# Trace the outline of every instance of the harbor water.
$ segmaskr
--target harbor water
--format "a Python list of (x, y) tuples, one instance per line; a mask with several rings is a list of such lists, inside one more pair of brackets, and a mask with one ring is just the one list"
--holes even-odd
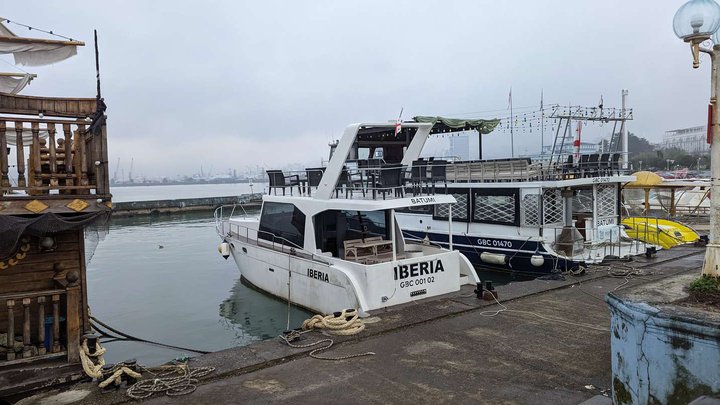
[[(214, 351), (276, 337), (289, 326), (297, 327), (312, 314), (241, 284), (239, 271), (232, 259), (224, 260), (216, 250), (220, 240), (215, 232), (212, 212), (111, 219), (107, 232), (86, 231), (87, 245), (97, 244), (88, 267), (88, 298), (92, 316), (115, 329), (132, 336), (176, 346), (205, 351)], [(237, 195), (251, 192), (249, 183), (178, 186), (151, 186), (117, 187), (112, 189), (115, 201), (132, 201)], [(179, 357), (196, 355), (191, 351), (170, 349), (138, 342), (116, 341), (104, 344), (108, 349), (106, 360), (111, 363), (134, 357), (144, 365), (157, 365)], [(510, 280), (507, 276), (495, 273), (481, 273), (481, 278), (502, 284)], [(261, 192), (265, 184), (256, 184), (253, 191)]]
[[(219, 239), (215, 233), (211, 212), (191, 215), (164, 216), (160, 218), (142, 217), (113, 219), (104, 240), (100, 241), (88, 266), (88, 298), (92, 316), (123, 333), (148, 340), (204, 351), (216, 351), (230, 347), (246, 345), (255, 341), (273, 338), (286, 329), (289, 316), (290, 324), (294, 328), (311, 314), (244, 286), (240, 281), (240, 274), (232, 259), (225, 260), (216, 252)], [(115, 341), (106, 344), (106, 361), (113, 362), (134, 358), (144, 365), (157, 365), (178, 357), (195, 355), (189, 351), (169, 349), (137, 342)]]

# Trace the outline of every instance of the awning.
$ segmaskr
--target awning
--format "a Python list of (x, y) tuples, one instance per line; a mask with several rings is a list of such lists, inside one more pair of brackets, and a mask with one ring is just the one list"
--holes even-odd
[(0, 73), (0, 93), (14, 94), (18, 94), (22, 89), (30, 83), (30, 81), (37, 76), (29, 73), (21, 74)]
[(77, 54), (77, 46), (84, 46), (83, 42), (76, 41), (52, 40), (19, 37), (1, 23), (7, 19), (0, 18), (0, 54), (13, 54), (15, 59), (15, 64), (33, 66), (41, 66), (55, 63), (69, 58)]
[(413, 118), (413, 121), (421, 123), (430, 123), (434, 125), (431, 133), (436, 133), (453, 132), (475, 130), (482, 134), (487, 134), (493, 131), (501, 121), (498, 119), (487, 120), (483, 119), (456, 119), (437, 116), (417, 116)]

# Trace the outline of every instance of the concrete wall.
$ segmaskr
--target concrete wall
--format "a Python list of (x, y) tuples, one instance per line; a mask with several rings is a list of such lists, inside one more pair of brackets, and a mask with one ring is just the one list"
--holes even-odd
[(154, 214), (184, 212), (197, 211), (211, 211), (218, 207), (223, 205), (242, 204), (246, 207), (259, 207), (262, 195), (260, 194), (246, 194), (239, 196), (215, 197), (181, 199), (126, 202), (113, 203), (113, 216), (154, 215)]
[(611, 293), (606, 298), (611, 311), (611, 342), (613, 385), (613, 399), (615, 404), (685, 404), (702, 395), (720, 395), (720, 324), (717, 319), (688, 316), (692, 311), (683, 312), (685, 307), (661, 305), (654, 306), (643, 302), (634, 302)]

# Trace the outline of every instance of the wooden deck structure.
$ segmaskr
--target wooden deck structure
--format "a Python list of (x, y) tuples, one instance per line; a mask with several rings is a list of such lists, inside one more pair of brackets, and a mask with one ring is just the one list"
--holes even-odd
[[(5, 390), (3, 373), (20, 364), (46, 363), (50, 360), (67, 364), (79, 363), (81, 336), (90, 330), (87, 296), (84, 237), (85, 224), (111, 211), (111, 197), (109, 186), (106, 123), (103, 103), (93, 98), (51, 98), (0, 94), (0, 232), (7, 233), (15, 232), (18, 241), (11, 247), (6, 236), (0, 234), (0, 251), (12, 253), (0, 258), (0, 398)], [(41, 223), (46, 224), (34, 227), (28, 223)]]

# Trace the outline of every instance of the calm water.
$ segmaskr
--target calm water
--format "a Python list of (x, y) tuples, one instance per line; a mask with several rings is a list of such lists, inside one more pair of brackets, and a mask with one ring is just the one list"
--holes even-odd
[[(89, 303), (93, 316), (114, 328), (133, 336), (178, 346), (210, 351), (245, 345), (260, 340), (273, 338), (286, 329), (288, 316), (288, 305), (240, 284), (240, 274), (232, 259), (225, 261), (216, 250), (220, 240), (215, 233), (212, 212), (196, 214), (153, 217), (116, 218), (112, 220), (108, 234), (100, 241), (88, 266), (88, 283)], [(249, 184), (113, 187), (114, 201), (131, 201), (238, 195), (251, 192)], [(142, 343), (117, 341), (106, 344), (108, 363), (136, 357), (144, 365), (157, 365), (183, 355), (195, 355), (191, 352), (167, 349)], [(291, 327), (296, 327), (311, 314), (292, 306), (289, 312)], [(503, 284), (511, 280), (508, 276), (496, 273), (481, 273), (481, 279)], [(261, 192), (265, 184), (256, 183), (252, 191)], [(95, 235), (88, 231), (88, 241)]]
[[(245, 345), (258, 340), (273, 338), (286, 328), (288, 313), (287, 304), (248, 288), (239, 282), (239, 272), (232, 259), (225, 261), (216, 250), (220, 241), (215, 232), (211, 214), (201, 214), (155, 218), (126, 218), (113, 220), (108, 234), (98, 245), (88, 268), (88, 283), (89, 303), (93, 316), (126, 334), (174, 345), (209, 351)], [(191, 352), (176, 351), (134, 342), (111, 342), (106, 345), (108, 351), (105, 357), (108, 362), (115, 362), (134, 357), (145, 365), (156, 365)], [(290, 311), (291, 326), (296, 327), (311, 314), (293, 307)]]

